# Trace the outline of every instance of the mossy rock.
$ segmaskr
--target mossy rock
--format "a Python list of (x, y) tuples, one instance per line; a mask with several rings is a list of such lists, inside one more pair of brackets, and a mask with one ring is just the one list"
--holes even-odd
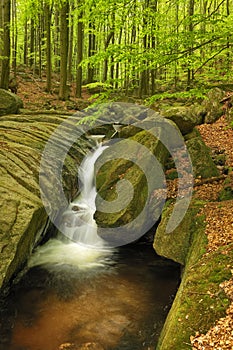
[[(127, 190), (121, 193), (122, 196), (121, 201), (128, 204), (121, 210), (107, 213), (99, 209), (99, 203), (97, 199), (97, 210), (95, 214), (95, 219), (99, 227), (99, 231), (101, 236), (101, 227), (108, 228), (120, 227), (134, 221), (134, 220), (142, 211), (147, 200), (152, 194), (148, 192), (148, 187), (146, 173), (153, 177), (153, 173), (151, 158), (154, 154), (157, 160), (163, 165), (168, 157), (168, 152), (164, 145), (154, 136), (145, 130), (141, 130), (133, 136), (118, 143), (117, 144), (117, 153), (116, 159), (114, 159), (113, 148), (110, 149), (110, 153), (108, 153), (108, 149), (103, 152), (103, 155), (106, 159), (111, 158), (109, 162), (105, 161), (105, 163), (99, 170), (97, 174), (97, 190), (101, 198), (110, 203), (117, 199), (117, 185), (120, 180), (127, 180), (133, 187), (133, 196), (130, 201), (128, 201), (130, 194)], [(152, 152), (150, 157), (148, 159), (148, 153), (145, 153), (145, 149)], [(127, 155), (134, 155), (132, 160), (127, 159)], [(143, 163), (145, 168), (142, 170), (139, 165)], [(150, 215), (150, 208), (146, 214), (146, 215)], [(148, 220), (145, 216), (142, 220)], [(122, 154), (122, 158), (118, 157)], [(98, 160), (97, 161), (97, 168), (98, 166)], [(151, 211), (153, 211), (152, 206)]]
[[(220, 248), (204, 256), (207, 244), (207, 238), (204, 232), (205, 228), (204, 219), (205, 218), (197, 215), (193, 217), (193, 225), (192, 229), (193, 235), (192, 243), (186, 261), (186, 265), (182, 276), (182, 280), (172, 306), (170, 310), (162, 331), (159, 340), (156, 350), (190, 350), (190, 336), (195, 334), (195, 332), (206, 333), (215, 323), (217, 319), (225, 316), (226, 310), (230, 303), (223, 290), (219, 286), (223, 281), (227, 280), (232, 276), (228, 267), (233, 265), (233, 245)], [(228, 254), (224, 253), (227, 248)]]
[[(0, 164), (0, 173), (1, 181), (0, 192), (1, 196), (0, 203), (1, 212), (0, 225), (0, 256), (1, 260), (0, 271), (0, 287), (5, 286), (24, 263), (42, 234), (46, 229), (48, 221), (48, 217), (41, 200), (41, 193), (42, 187), (39, 186), (39, 174), (41, 167), (41, 157), (45, 146), (51, 134), (66, 118), (55, 115), (51, 116), (43, 115), (12, 115), (10, 116), (2, 116), (0, 120), (1, 137)], [(83, 156), (89, 145), (87, 140), (79, 140), (79, 144), (74, 143), (67, 154), (62, 170), (62, 180), (64, 193), (68, 198), (77, 191), (77, 166), (81, 161)], [(60, 193), (55, 189), (59, 180), (59, 174), (53, 163), (48, 162), (47, 167), (48, 172), (43, 178), (44, 186), (46, 183), (46, 191), (43, 196), (53, 198), (53, 204), (50, 210), (52, 216), (55, 217), (60, 209), (66, 204), (61, 201)], [(54, 140), (58, 145), (65, 146), (65, 135), (69, 135), (75, 124), (71, 122), (66, 125), (67, 133), (58, 137)], [(56, 157), (56, 154), (52, 154), (51, 157)]]
[(205, 111), (205, 115), (204, 122), (207, 123), (213, 123), (219, 119), (223, 114), (222, 104), (220, 102), (225, 95), (225, 92), (221, 89), (216, 87), (216, 88), (211, 89), (207, 94), (205, 99), (202, 103), (202, 107), (203, 107)]
[[(193, 218), (199, 210), (201, 204), (197, 201), (193, 201), (190, 205), (182, 221), (176, 229), (170, 233), (166, 233), (166, 227), (174, 208), (174, 203), (172, 202), (166, 205), (163, 211), (161, 221), (156, 231), (153, 246), (157, 254), (172, 260), (181, 264), (185, 265), (187, 255), (189, 251), (192, 239), (191, 227), (193, 224)], [(182, 200), (178, 206), (182, 214), (183, 211)]]
[(202, 107), (198, 105), (194, 105), (192, 106), (183, 106), (171, 107), (167, 109), (162, 109), (161, 112), (162, 116), (163, 116), (168, 119), (173, 121), (178, 127), (182, 134), (185, 135), (191, 133), (194, 127), (202, 123), (204, 111)]
[(192, 138), (186, 142), (186, 145), (192, 162), (194, 175), (195, 177), (208, 178), (219, 176), (219, 172), (211, 157), (210, 150), (206, 145), (202, 139), (201, 137), (194, 137), (196, 138)]
[(2, 89), (0, 89), (0, 116), (4, 115), (11, 114), (19, 113), (20, 108), (23, 108), (23, 103), (21, 99), (16, 95), (6, 90)]
[(194, 129), (189, 133), (184, 136), (184, 140), (187, 141), (194, 138), (199, 137), (201, 137), (201, 135), (199, 131), (195, 126)]

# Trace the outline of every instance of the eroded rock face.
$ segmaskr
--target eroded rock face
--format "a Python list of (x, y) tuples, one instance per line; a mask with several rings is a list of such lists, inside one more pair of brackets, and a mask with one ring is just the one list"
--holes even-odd
[(2, 89), (0, 89), (0, 116), (8, 114), (13, 114), (18, 113), (20, 108), (23, 108), (23, 103), (21, 99), (16, 95), (6, 90)]
[[(2, 117), (0, 121), (1, 136), (0, 163), (0, 175), (1, 179), (0, 196), (0, 206), (1, 210), (0, 221), (0, 257), (1, 261), (0, 270), (0, 288), (6, 285), (11, 278), (26, 260), (37, 240), (49, 221), (40, 197), (39, 175), (41, 156), (48, 139), (57, 126), (65, 120), (62, 116), (47, 116), (43, 115), (31, 116), (12, 116)], [(82, 148), (77, 144), (73, 145), (65, 161), (63, 168), (63, 185), (64, 191), (69, 198), (77, 189), (76, 179), (77, 171), (77, 166), (80, 162), (84, 151), (88, 143), (83, 141)], [(49, 184), (45, 189), (50, 193), (50, 197), (54, 196), (54, 205), (51, 209), (51, 215), (55, 216), (63, 204), (56, 190), (56, 185), (59, 181), (57, 172), (53, 164), (48, 164), (48, 173), (42, 178), (43, 182)], [(58, 141), (65, 142), (62, 138)]]

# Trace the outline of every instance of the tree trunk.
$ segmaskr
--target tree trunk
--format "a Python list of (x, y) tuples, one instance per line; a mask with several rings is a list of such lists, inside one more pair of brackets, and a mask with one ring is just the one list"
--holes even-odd
[[(195, 0), (189, 0), (189, 25), (188, 30), (189, 28), (189, 33), (193, 41), (193, 29), (194, 31), (193, 22), (194, 8), (194, 4)], [(192, 68), (190, 68), (190, 63), (187, 64), (189, 64), (187, 74), (187, 89), (188, 91), (191, 87), (192, 80), (194, 79), (194, 72)], [(190, 58), (192, 58), (193, 52), (193, 43), (191, 42), (189, 50), (189, 54), (188, 54)]]
[(60, 12), (60, 65), (60, 81), (59, 98), (60, 100), (64, 100), (68, 99), (68, 95), (67, 78), (68, 49), (68, 44), (69, 30), (68, 26), (69, 22), (68, 18), (69, 14), (69, 2), (70, 1), (66, 0), (62, 5)]
[(60, 56), (59, 58), (60, 52), (59, 48), (60, 36), (60, 29), (59, 12), (58, 7), (59, 6), (55, 5), (54, 23), (54, 36), (53, 40), (54, 46), (54, 51), (55, 61), (54, 66), (55, 64), (55, 70), (57, 73), (60, 69)]
[[(94, 28), (95, 29), (93, 24), (90, 21), (89, 23), (89, 27), (88, 44), (88, 56), (89, 58), (93, 56), (95, 54), (96, 48), (96, 38), (94, 33), (93, 32)], [(91, 63), (88, 64), (87, 77), (87, 83), (92, 83), (94, 80), (94, 69)]]
[(23, 55), (24, 59), (23, 58), (24, 65), (26, 65), (27, 67), (28, 61), (28, 29), (27, 18), (25, 19), (24, 30), (24, 51)]
[(72, 82), (72, 73), (73, 55), (73, 48), (74, 30), (74, 20), (73, 15), (74, 7), (74, 3), (71, 3), (70, 23), (69, 28), (69, 40), (68, 57), (68, 76), (67, 78), (69, 82)]
[[(107, 57), (104, 61), (103, 79), (103, 82), (106, 82), (108, 74), (108, 59)], [(111, 41), (114, 36), (114, 30), (112, 29), (108, 35), (105, 43), (105, 51), (106, 51)]]
[(33, 67), (34, 63), (34, 58), (35, 42), (35, 32), (34, 21), (35, 20), (31, 19), (30, 37), (30, 55), (29, 64), (31, 68)]
[(9, 84), (10, 66), (10, 53), (11, 49), (10, 38), (10, 13), (11, 5), (10, 0), (1, 0), (1, 18), (3, 33), (2, 37), (3, 43), (3, 48), (1, 52), (1, 54), (3, 57), (1, 61), (1, 72), (0, 87), (4, 89), (8, 89)]
[(17, 30), (17, 17), (16, 4), (16, 0), (12, 0), (12, 21), (11, 19), (12, 25), (12, 33), (13, 31), (12, 38), (12, 65), (14, 76), (15, 79), (16, 77), (17, 59), (17, 39), (18, 35)]
[(81, 21), (82, 17), (82, 12), (79, 16), (78, 27), (77, 40), (78, 38), (77, 49), (77, 67), (76, 86), (76, 97), (81, 98), (82, 96), (82, 68), (80, 64), (81, 64), (83, 57), (83, 22)]
[[(116, 66), (115, 81), (115, 89), (118, 89), (119, 85), (119, 75), (120, 65), (119, 61), (117, 61)], [(123, 29), (121, 26), (118, 40), (118, 45), (120, 46), (121, 44)]]
[(45, 3), (44, 8), (45, 23), (46, 41), (46, 90), (47, 92), (51, 92), (51, 80), (52, 72), (51, 53), (51, 9), (49, 4), (47, 3)]

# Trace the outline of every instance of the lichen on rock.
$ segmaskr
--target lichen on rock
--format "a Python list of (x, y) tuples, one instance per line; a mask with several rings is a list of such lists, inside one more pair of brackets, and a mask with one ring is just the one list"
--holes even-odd
[(21, 99), (16, 95), (6, 90), (2, 89), (0, 89), (0, 116), (8, 114), (12, 114), (19, 113), (19, 109), (22, 108), (23, 108), (23, 103)]

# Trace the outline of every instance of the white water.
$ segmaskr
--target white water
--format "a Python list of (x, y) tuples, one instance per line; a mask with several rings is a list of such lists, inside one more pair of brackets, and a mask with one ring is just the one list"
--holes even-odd
[[(43, 265), (48, 268), (52, 268), (64, 265), (70, 265), (78, 267), (80, 269), (85, 269), (99, 266), (103, 266), (106, 262), (107, 257), (113, 253), (112, 249), (106, 247), (106, 243), (97, 235), (97, 226), (93, 216), (96, 210), (95, 200), (97, 195), (95, 183), (95, 163), (104, 150), (108, 146), (103, 146), (101, 142), (97, 143), (98, 137), (93, 137), (97, 144), (94, 151), (87, 155), (79, 168), (78, 174), (80, 193), (78, 197), (71, 203), (62, 215), (60, 227), (64, 235), (60, 234), (60, 238), (50, 239), (47, 243), (42, 246), (38, 247), (29, 260), (28, 265), (30, 267), (39, 265)], [(103, 137), (103, 135), (99, 135), (99, 139)]]

